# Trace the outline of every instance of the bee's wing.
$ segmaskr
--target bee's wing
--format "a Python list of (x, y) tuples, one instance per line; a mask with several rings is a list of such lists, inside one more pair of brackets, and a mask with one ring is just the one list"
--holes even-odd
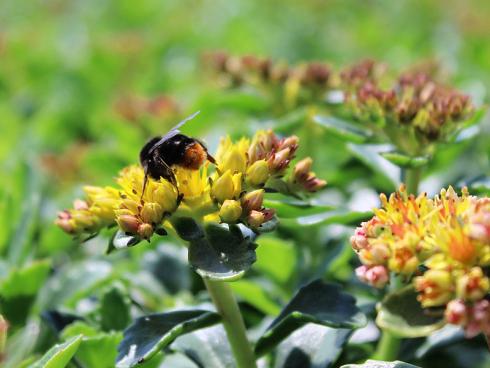
[(180, 132), (179, 128), (183, 126), (185, 123), (194, 118), (201, 112), (199, 111), (198, 111), (193, 114), (182, 120), (167, 133), (157, 142), (156, 142), (150, 150), (149, 153), (153, 152), (156, 148), (166, 141), (180, 133)]

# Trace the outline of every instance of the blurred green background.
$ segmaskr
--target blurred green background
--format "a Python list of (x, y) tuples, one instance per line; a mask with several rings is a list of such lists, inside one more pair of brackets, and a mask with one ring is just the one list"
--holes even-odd
[[(200, 109), (201, 115), (195, 124), (188, 124), (185, 131), (205, 138), (212, 152), (220, 135), (248, 133), (262, 126), (272, 115), (256, 96), (234, 100), (218, 88), (210, 75), (202, 66), (202, 53), (211, 50), (226, 50), (233, 54), (255, 54), (293, 63), (308, 60), (326, 61), (338, 69), (368, 57), (386, 62), (395, 70), (402, 70), (420, 62), (433, 61), (440, 63), (445, 79), (472, 96), (475, 104), (481, 106), (489, 101), (487, 90), (490, 82), (490, 0), (419, 0), (253, 1), (129, 0), (27, 1), (1, 0), (0, 5), (0, 166), (2, 175), (0, 187), (0, 252), (4, 259), (0, 263), (0, 276), (4, 276), (13, 265), (23, 265), (29, 260), (51, 257), (54, 267), (91, 255), (103, 258), (104, 247), (100, 239), (82, 248), (52, 224), (58, 210), (70, 206), (84, 184), (107, 185), (124, 165), (137, 162), (138, 150), (149, 136), (165, 132), (181, 117)], [(329, 181), (329, 188), (323, 195), (333, 204), (349, 202), (354, 209), (364, 210), (376, 204), (376, 190), (392, 191), (394, 186), (354, 159), (334, 138), (322, 135), (323, 145), (301, 148), (315, 158), (317, 175)], [(443, 149), (429, 169), (422, 187), (434, 191), (444, 185), (456, 184), (465, 178), (489, 174), (489, 123), (487, 115), (475, 140)], [(331, 258), (326, 258), (321, 269), (333, 278), (348, 279), (352, 269), (324, 270), (335, 265)], [(143, 250), (134, 249), (136, 263), (125, 263), (114, 256), (110, 261), (137, 270)], [(340, 230), (331, 229), (317, 235), (322, 248)], [(350, 250), (342, 253), (341, 266), (350, 260)], [(189, 280), (182, 275), (183, 288), (189, 288)], [(155, 309), (162, 305), (155, 301)]]

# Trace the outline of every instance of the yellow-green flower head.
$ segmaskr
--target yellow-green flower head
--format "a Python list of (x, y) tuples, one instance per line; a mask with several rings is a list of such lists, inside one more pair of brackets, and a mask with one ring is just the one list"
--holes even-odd
[(242, 214), (242, 207), (239, 201), (235, 200), (229, 200), (229, 199), (224, 201), (220, 208), (219, 212), (219, 216), (222, 222), (229, 223), (236, 223), (240, 218)]
[(178, 196), (177, 189), (165, 179), (156, 180), (149, 178), (144, 194), (142, 194), (144, 175), (143, 169), (138, 166), (131, 166), (121, 171), (120, 175), (117, 181), (122, 189), (121, 193), (122, 201), (119, 207), (116, 211), (116, 220), (121, 229), (127, 233), (139, 236), (144, 239), (149, 239), (155, 229), (161, 225), (166, 215), (170, 214), (176, 210), (178, 203)]
[[(196, 168), (187, 168), (176, 164), (172, 168), (175, 178), (175, 185), (163, 178), (157, 179), (148, 176), (144, 193), (143, 188), (145, 177), (143, 168), (137, 165), (128, 166), (121, 171), (117, 180), (118, 188), (110, 188), (86, 187), (87, 200), (75, 202), (74, 209), (62, 212), (56, 222), (62, 229), (71, 234), (94, 233), (103, 227), (116, 223), (124, 233), (148, 240), (156, 230), (160, 234), (161, 227), (176, 224), (173, 220), (185, 217), (191, 217), (197, 222), (223, 222), (232, 223), (241, 222), (255, 229), (274, 218), (274, 210), (262, 207), (265, 190), (253, 190), (264, 187), (273, 174), (277, 185), (282, 181), (283, 194), (293, 194), (297, 191), (318, 187), (319, 180), (310, 172), (306, 173), (304, 184), (314, 182), (314, 186), (308, 185), (300, 187), (291, 185), (291, 174), (286, 180), (282, 178), (298, 147), (298, 138), (294, 136), (279, 138), (270, 130), (257, 132), (252, 141), (244, 138), (234, 142), (228, 137), (222, 139), (216, 155), (216, 167), (208, 163)], [(307, 159), (307, 164), (311, 166), (311, 160)]]
[(247, 169), (247, 151), (251, 142), (248, 139), (244, 138), (235, 143), (232, 142), (229, 136), (226, 137), (222, 139), (218, 148), (216, 159), (220, 171), (224, 172), (228, 170), (232, 173), (240, 173), (244, 174)]
[(213, 182), (211, 190), (211, 196), (221, 203), (228, 199), (238, 199), (241, 193), (242, 187), (242, 174), (240, 173), (232, 174), (230, 170), (227, 170)]
[(102, 228), (113, 224), (115, 220), (115, 210), (120, 202), (119, 192), (115, 189), (110, 187), (104, 187), (86, 186), (84, 189), (86, 196), (86, 200), (75, 200), (73, 209), (63, 211), (58, 214), (58, 218), (55, 222), (63, 231), (76, 236), (83, 234), (92, 234), (97, 232)]

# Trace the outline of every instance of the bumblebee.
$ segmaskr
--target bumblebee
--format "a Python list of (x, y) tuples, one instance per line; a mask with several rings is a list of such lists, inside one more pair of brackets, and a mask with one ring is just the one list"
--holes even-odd
[(214, 164), (216, 163), (215, 159), (209, 154), (207, 149), (203, 143), (196, 139), (192, 138), (180, 133), (179, 129), (187, 122), (199, 114), (199, 111), (180, 122), (166, 134), (161, 137), (155, 137), (149, 140), (143, 147), (140, 152), (140, 162), (144, 170), (145, 175), (143, 184), (142, 195), (144, 194), (147, 183), (149, 177), (156, 179), (164, 178), (177, 187), (177, 182), (171, 166), (177, 165), (192, 170), (198, 170), (204, 163), (207, 160)]

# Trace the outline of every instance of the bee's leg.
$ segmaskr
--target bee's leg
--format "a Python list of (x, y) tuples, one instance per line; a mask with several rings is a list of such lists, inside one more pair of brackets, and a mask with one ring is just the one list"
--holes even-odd
[(157, 156), (156, 160), (159, 164), (161, 169), (159, 176), (165, 179), (171, 183), (177, 190), (178, 194), (180, 192), (179, 191), (176, 178), (174, 173), (172, 169), (162, 158), (158, 157)]
[(208, 161), (215, 165), (216, 165), (216, 161), (214, 157), (210, 155), (208, 151), (206, 149), (207, 159)]
[(148, 172), (147, 174), (145, 169), (145, 174), (144, 178), (142, 191), (140, 200), (144, 199), (143, 198), (143, 194), (144, 195), (148, 180)]

